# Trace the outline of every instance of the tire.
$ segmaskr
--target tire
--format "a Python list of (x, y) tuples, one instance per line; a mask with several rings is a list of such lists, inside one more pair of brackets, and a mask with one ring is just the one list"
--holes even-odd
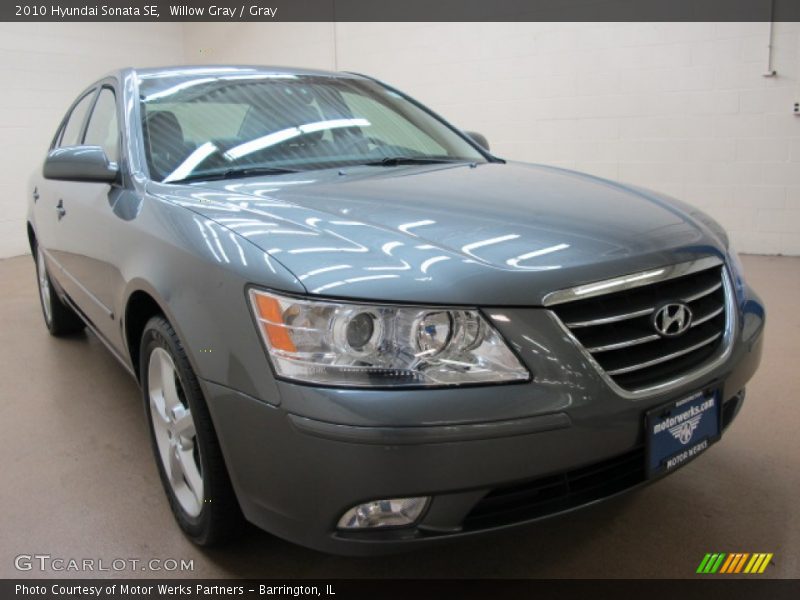
[(231, 484), (211, 418), (196, 377), (175, 331), (163, 316), (150, 318), (144, 329), (140, 349), (140, 379), (152, 446), (160, 477), (172, 511), (181, 530), (197, 545), (209, 546), (229, 540), (239, 534), (244, 521)]
[(84, 329), (85, 325), (81, 318), (57, 296), (48, 272), (44, 254), (36, 245), (35, 254), (37, 281), (42, 312), (46, 327), (52, 336), (63, 336), (78, 333)]

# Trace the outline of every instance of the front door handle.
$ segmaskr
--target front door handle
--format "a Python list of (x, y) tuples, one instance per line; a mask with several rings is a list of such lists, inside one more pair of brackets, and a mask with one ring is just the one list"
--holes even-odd
[(38, 201), (38, 200), (40, 197), (40, 195), (38, 191), (38, 187), (35, 187), (32, 194), (34, 202)]
[(56, 207), (59, 222), (64, 217), (66, 213), (66, 211), (63, 205), (63, 199), (60, 199)]

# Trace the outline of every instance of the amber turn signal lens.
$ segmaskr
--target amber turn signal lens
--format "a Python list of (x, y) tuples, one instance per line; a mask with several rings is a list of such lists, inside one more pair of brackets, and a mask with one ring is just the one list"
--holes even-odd
[(275, 349), (293, 353), (296, 352), (296, 348), (285, 325), (278, 300), (272, 297), (260, 294), (254, 294), (260, 325), (269, 339), (271, 346)]

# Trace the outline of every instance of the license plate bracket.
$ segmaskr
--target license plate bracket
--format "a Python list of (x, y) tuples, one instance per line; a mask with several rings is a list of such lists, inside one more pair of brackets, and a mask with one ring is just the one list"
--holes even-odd
[(647, 477), (652, 478), (664, 475), (684, 465), (704, 451), (721, 437), (721, 404), (718, 390), (704, 390), (678, 400), (671, 401), (647, 412), (645, 416), (645, 425)]

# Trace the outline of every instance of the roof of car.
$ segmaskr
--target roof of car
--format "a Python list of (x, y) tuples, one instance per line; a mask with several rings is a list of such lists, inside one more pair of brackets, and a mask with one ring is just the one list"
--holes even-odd
[(160, 78), (201, 76), (245, 75), (271, 75), (318, 76), (344, 78), (360, 78), (358, 74), (312, 69), (307, 69), (292, 67), (269, 66), (259, 65), (224, 65), (187, 65), (141, 68), (130, 68), (139, 78)]

